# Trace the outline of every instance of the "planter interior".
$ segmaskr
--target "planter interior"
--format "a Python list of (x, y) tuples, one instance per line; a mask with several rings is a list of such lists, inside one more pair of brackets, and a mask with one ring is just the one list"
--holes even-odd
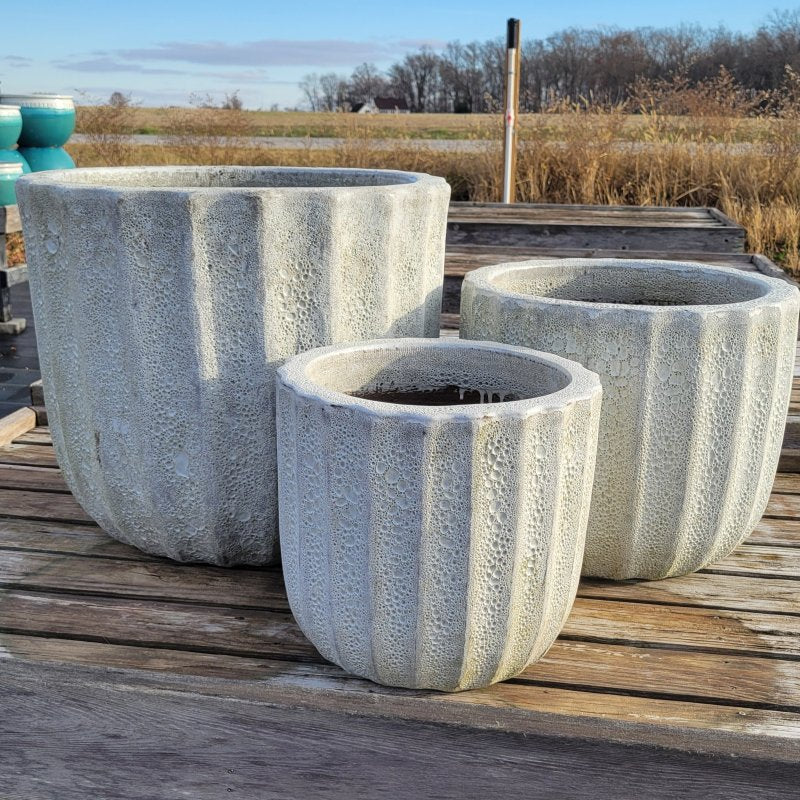
[(388, 348), (373, 347), (346, 353), (339, 352), (320, 357), (310, 362), (306, 369), (307, 380), (323, 389), (370, 401), (424, 407), (435, 407), (509, 402), (541, 397), (565, 389), (570, 381), (570, 375), (556, 366), (512, 353), (496, 352), (488, 359), (484, 350), (450, 347), (438, 349), (408, 345)]
[(496, 288), (517, 294), (599, 305), (629, 305), (643, 307), (717, 305), (751, 301), (763, 296), (770, 290), (762, 282), (748, 278), (746, 273), (732, 270), (722, 274), (715, 270), (687, 269), (681, 265), (653, 264), (638, 266), (633, 262), (599, 269), (590, 262), (584, 266), (557, 264), (545, 267), (521, 268), (502, 272), (490, 279), (490, 284)]

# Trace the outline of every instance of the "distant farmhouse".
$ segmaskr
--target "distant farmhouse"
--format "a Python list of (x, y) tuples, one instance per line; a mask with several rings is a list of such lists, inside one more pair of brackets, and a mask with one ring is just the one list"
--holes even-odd
[(352, 105), (351, 112), (362, 114), (370, 113), (393, 114), (407, 114), (411, 112), (404, 98), (380, 97), (375, 97), (374, 99), (364, 103), (356, 103)]

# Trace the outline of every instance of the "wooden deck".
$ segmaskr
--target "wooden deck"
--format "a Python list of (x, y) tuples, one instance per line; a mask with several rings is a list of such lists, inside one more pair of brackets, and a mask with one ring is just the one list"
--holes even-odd
[(583, 581), (566, 628), (545, 658), (516, 679), (485, 689), (453, 695), (388, 689), (350, 676), (322, 660), (291, 619), (279, 569), (225, 569), (175, 564), (113, 541), (91, 522), (64, 486), (46, 428), (34, 428), (0, 449), (0, 798), (218, 798), (237, 791), (239, 797), (455, 797), (568, 798), (796, 798), (800, 779), (800, 474), (779, 473), (767, 512), (750, 539), (731, 556), (694, 575), (655, 582)]

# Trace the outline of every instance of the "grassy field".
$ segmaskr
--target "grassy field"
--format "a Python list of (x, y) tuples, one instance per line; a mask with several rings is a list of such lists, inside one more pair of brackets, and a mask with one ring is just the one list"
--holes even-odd
[[(800, 114), (774, 118), (751, 118), (700, 113), (692, 117), (675, 117), (656, 113), (632, 115), (618, 111), (586, 112), (572, 109), (559, 114), (528, 115), (523, 118), (521, 138), (525, 143), (518, 160), (517, 193), (519, 201), (562, 203), (716, 206), (746, 227), (749, 251), (764, 253), (796, 275), (800, 275)], [(498, 117), (458, 115), (369, 116), (276, 112), (236, 112), (201, 109), (112, 109), (101, 107), (90, 112), (82, 109), (81, 125), (89, 140), (67, 146), (80, 166), (138, 164), (255, 164), (390, 168), (420, 171), (444, 176), (452, 186), (454, 199), (494, 201), (500, 198), (502, 169), (500, 150), (501, 123)], [(316, 149), (311, 138), (306, 148), (288, 150), (237, 146), (227, 138), (265, 133), (289, 136), (293, 130), (299, 135), (334, 135), (344, 140), (332, 149)], [(432, 138), (444, 131), (448, 137), (486, 140), (486, 145), (467, 152), (440, 151), (416, 142), (390, 148), (380, 147), (380, 138)], [(140, 123), (139, 129), (164, 116), (161, 132), (172, 137), (168, 146), (136, 146), (124, 137)], [(642, 142), (641, 146), (619, 146), (630, 141)]]
[[(101, 127), (108, 127), (109, 117), (113, 117), (114, 132), (121, 134), (153, 134), (170, 135), (179, 132), (210, 136), (230, 134), (245, 136), (332, 138), (360, 137), (401, 139), (490, 140), (498, 138), (502, 127), (501, 114), (361, 114), (314, 112), (232, 111), (207, 108), (154, 108), (132, 107), (112, 111), (106, 106), (80, 106), (78, 110), (76, 131), (80, 133), (91, 133)], [(785, 125), (784, 121), (756, 119), (743, 117), (700, 116), (662, 116), (658, 118), (659, 134), (695, 141), (715, 141), (722, 135), (733, 141), (750, 142), (767, 140), (774, 135), (774, 129)], [(521, 136), (554, 141), (562, 140), (571, 127), (574, 113), (568, 109), (560, 112), (519, 115)], [(622, 141), (647, 141), (653, 135), (651, 115), (625, 113), (620, 110), (607, 114), (614, 117), (615, 137)]]

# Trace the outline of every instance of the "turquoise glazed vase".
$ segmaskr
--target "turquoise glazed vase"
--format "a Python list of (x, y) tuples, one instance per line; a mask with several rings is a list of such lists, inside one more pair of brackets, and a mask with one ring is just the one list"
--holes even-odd
[(67, 95), (32, 94), (30, 95), (3, 95), (0, 99), (0, 104), (19, 106), (22, 122), (22, 130), (18, 139), (20, 147), (59, 147), (66, 143), (75, 128), (75, 108), (72, 98)]
[(62, 169), (71, 169), (75, 167), (75, 163), (67, 152), (62, 147), (44, 147), (40, 148), (32, 147), (22, 147), (19, 151), (29, 165), (31, 172), (39, 172), (47, 170)]
[(31, 169), (27, 161), (18, 149), (14, 149), (14, 150), (0, 149), (0, 164), (4, 163), (21, 164), (23, 173), (30, 173)]
[(22, 119), (19, 106), (11, 105), (0, 105), (0, 149), (4, 150), (12, 147), (16, 144), (22, 129)]
[(0, 206), (16, 204), (15, 185), (18, 178), (23, 174), (21, 165), (17, 163), (0, 163)]

